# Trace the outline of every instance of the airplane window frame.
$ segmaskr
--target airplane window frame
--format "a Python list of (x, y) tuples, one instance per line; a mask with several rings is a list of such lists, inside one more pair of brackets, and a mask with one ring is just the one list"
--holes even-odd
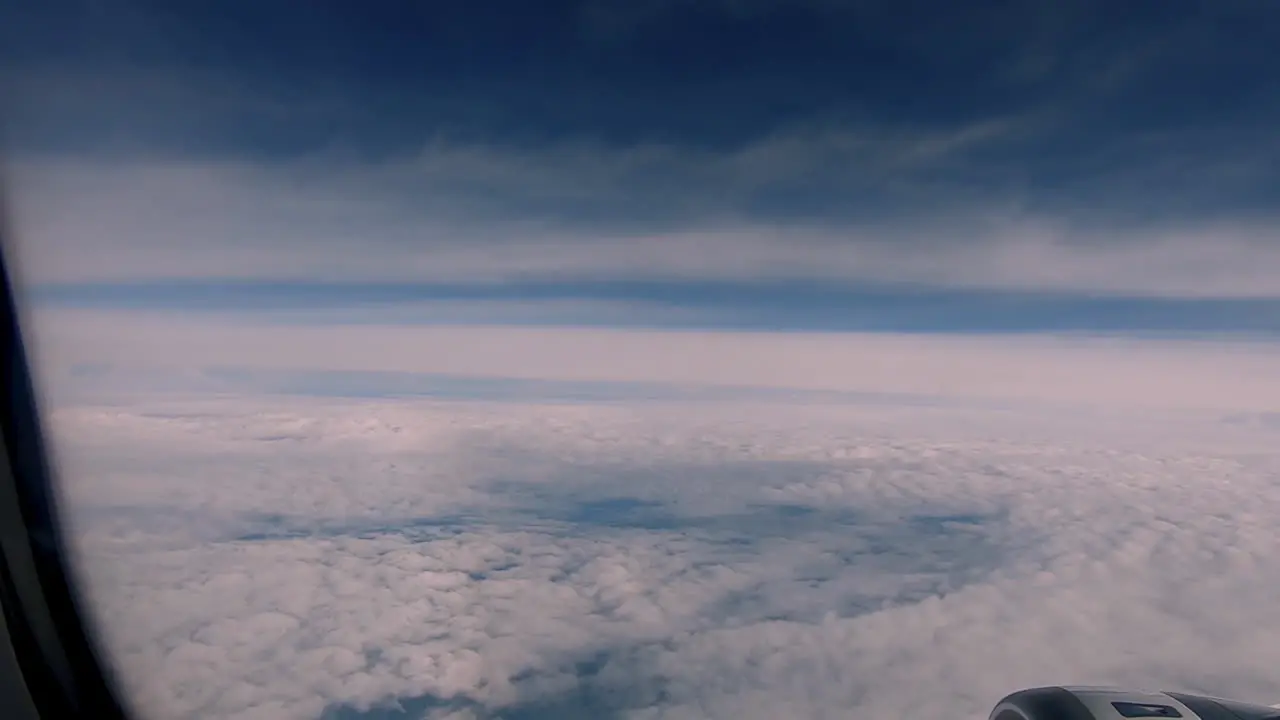
[(0, 205), (0, 326), (4, 336), (0, 359), (4, 385), (0, 406), (0, 434), (4, 447), (0, 459), (0, 603), (12, 661), (19, 677), (0, 679), (1, 700), (14, 717), (87, 718), (122, 720), (129, 718), (82, 611), (85, 601), (77, 590), (63, 533), (28, 357), (22, 335), (22, 316), (17, 303), (10, 251), (12, 239), (4, 226), (5, 210)]

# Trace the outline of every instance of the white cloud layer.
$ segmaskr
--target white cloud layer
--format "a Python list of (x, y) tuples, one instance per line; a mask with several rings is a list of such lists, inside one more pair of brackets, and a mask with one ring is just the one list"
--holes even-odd
[[(374, 371), (583, 382), (632, 382), (918, 395), (921, 399), (1060, 404), (1264, 412), (1280, 407), (1280, 344), (1265, 341), (1181, 340), (1162, 341), (1107, 338), (940, 336), (857, 334), (646, 331), (568, 328), (390, 325), (303, 325), (287, 322), (263, 322), (241, 316), (111, 311), (39, 310), (31, 314), (34, 346), (52, 395), (70, 395), (77, 389), (109, 391), (105, 378), (74, 376), (78, 365), (105, 365), (155, 380), (184, 372), (195, 384), (207, 368), (230, 367), (266, 371)], [(170, 393), (182, 388), (177, 380), (158, 389)]]
[[(1085, 210), (1057, 213), (1030, 210), (1017, 198), (972, 197), (967, 182), (933, 188), (910, 186), (909, 173), (942, 161), (952, 150), (1013, 131), (1013, 120), (931, 134), (862, 135), (808, 130), (761, 141), (725, 156), (694, 157), (679, 148), (552, 148), (532, 155), (439, 143), (416, 155), (379, 165), (324, 157), (266, 167), (233, 161), (195, 162), (25, 160), (9, 164), (14, 229), (31, 282), (116, 281), (143, 278), (227, 277), (441, 281), (481, 281), (572, 276), (706, 279), (811, 278), (855, 282), (904, 282), (958, 288), (1077, 291), (1171, 297), (1280, 297), (1280, 230), (1273, 219), (1253, 216), (1137, 225), (1089, 221)], [(903, 176), (908, 210), (873, 211), (806, 226), (786, 217), (775, 222), (746, 217), (739, 206), (761, 188), (808, 172), (835, 156), (880, 178)], [(605, 205), (639, 193), (658, 193), (651, 204), (677, 216), (650, 230)], [(830, 181), (852, 199), (867, 195), (866, 177)], [(694, 188), (634, 184), (654, 175), (696, 184)], [(618, 215), (585, 225), (563, 221), (595, 212)]]
[(1280, 626), (1276, 430), (1258, 413), (1174, 415), (1112, 405), (1110, 415), (1039, 409), (641, 404), (578, 406), (253, 398), (64, 408), (52, 419), (75, 535), (99, 622), (131, 697), (147, 717), (252, 718), (496, 717), (709, 718), (979, 718), (1003, 692), (1038, 683), (1113, 683), (1199, 690), (1272, 702), (1280, 700), (1280, 649), (1269, 630)]

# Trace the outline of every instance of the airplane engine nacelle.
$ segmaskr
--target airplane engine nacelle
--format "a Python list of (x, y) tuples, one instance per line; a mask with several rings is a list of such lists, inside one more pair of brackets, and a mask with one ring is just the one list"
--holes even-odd
[(1119, 688), (1055, 686), (1026, 689), (1010, 694), (997, 703), (989, 716), (989, 720), (1124, 720), (1132, 718), (1181, 718), (1185, 720), (1280, 720), (1280, 709), (1237, 701), (1177, 692), (1128, 690)]

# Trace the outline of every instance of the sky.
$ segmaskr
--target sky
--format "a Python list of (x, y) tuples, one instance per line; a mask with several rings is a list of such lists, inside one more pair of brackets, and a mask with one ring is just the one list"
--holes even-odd
[[(8, 106), (2, 130), (12, 218), (28, 282), (60, 302), (83, 306), (226, 304), (262, 310), (311, 302), (395, 315), (409, 299), (451, 297), (486, 305), (485, 321), (727, 328), (1006, 332), (1011, 331), (1276, 332), (1280, 283), (1276, 122), (1280, 115), (1274, 53), (1279, 12), (1271, 2), (1036, 2), (963, 5), (919, 1), (589, 0), (580, 2), (448, 4), (412, 2), (344, 3), (233, 2), (204, 4), (62, 2), (6, 4), (0, 65)], [(526, 302), (564, 304), (529, 318)], [(616, 309), (602, 319), (590, 309), (606, 302)], [(458, 306), (460, 322), (477, 314)]]
[(948, 2), (913, 0), (584, 0), (576, 2), (0, 2), (0, 156), (8, 240), (77, 565), (108, 660), (139, 717), (307, 720), (617, 718), (982, 718), (1002, 694), (1042, 684), (1136, 685), (1280, 703), (1276, 597), (1280, 398), (1280, 5), (1265, 0)]

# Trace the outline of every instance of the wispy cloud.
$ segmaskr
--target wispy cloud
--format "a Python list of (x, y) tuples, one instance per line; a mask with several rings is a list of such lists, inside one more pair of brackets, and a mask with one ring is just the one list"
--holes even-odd
[[(13, 222), (31, 282), (184, 278), (262, 278), (460, 281), (527, 279), (816, 279), (854, 283), (912, 283), (937, 287), (1021, 289), (1202, 297), (1276, 296), (1280, 249), (1270, 220), (1211, 220), (1112, 228), (983, 202), (965, 208), (952, 195), (938, 211), (815, 221), (750, 220), (737, 213), (758, 170), (681, 160), (688, 174), (659, 172), (648, 189), (672, 196), (644, 198), (642, 188), (615, 187), (607, 175), (618, 167), (607, 153), (592, 158), (600, 171), (566, 171), (573, 182), (555, 178), (557, 163), (569, 162), (552, 151), (539, 162), (444, 152), (445, 158), (386, 167), (307, 162), (270, 169), (241, 164), (39, 164), (15, 169)], [(651, 220), (691, 203), (702, 207), (686, 222), (646, 228), (589, 219), (620, 201), (632, 207), (624, 216), (652, 206)], [(743, 163), (770, 165), (776, 183), (781, 160), (766, 157), (774, 151), (761, 146)], [(528, 203), (567, 203), (578, 208), (531, 208)], [(688, 177), (704, 174), (709, 180), (689, 188)], [(825, 192), (839, 193), (842, 187), (819, 180)], [(856, 198), (856, 186), (842, 189)]]

